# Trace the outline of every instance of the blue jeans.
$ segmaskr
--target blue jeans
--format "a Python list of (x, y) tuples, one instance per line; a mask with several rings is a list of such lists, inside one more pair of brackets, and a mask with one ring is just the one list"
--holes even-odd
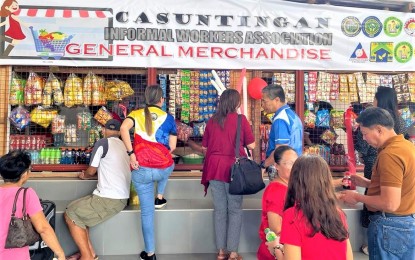
[(154, 198), (154, 182), (158, 182), (158, 194), (164, 194), (164, 191), (167, 184), (168, 179), (174, 168), (174, 164), (167, 168), (161, 169), (149, 168), (145, 167), (141, 167), (137, 170), (132, 170), (132, 181), (137, 192), (140, 201), (142, 230), (145, 246), (145, 250), (147, 253), (151, 253), (155, 252), (154, 223), (154, 215), (155, 211)]
[(368, 229), (368, 239), (369, 259), (374, 260), (396, 260), (400, 259), (404, 260), (409, 259), (415, 259), (415, 220), (414, 216), (398, 217), (387, 217), (380, 214), (378, 215), (373, 215), (369, 216), (370, 223)]

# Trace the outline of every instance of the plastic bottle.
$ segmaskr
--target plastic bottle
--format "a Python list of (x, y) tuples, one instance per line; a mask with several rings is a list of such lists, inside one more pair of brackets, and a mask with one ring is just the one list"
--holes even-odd
[(82, 148), (80, 152), (80, 164), (86, 164), (86, 152), (84, 148)]
[(60, 151), (61, 155), (60, 164), (67, 164), (66, 154), (66, 150), (62, 148), (61, 153)]
[(73, 164), (74, 162), (73, 156), (73, 152), (72, 149), (68, 149), (67, 151), (66, 149), (66, 154), (67, 164)]
[(85, 164), (89, 165), (90, 161), (91, 154), (89, 150), (85, 152)]
[(80, 164), (81, 158), (80, 151), (81, 150), (77, 148), (75, 149), (74, 150), (74, 156), (73, 154), (74, 160), (74, 164)]
[(349, 172), (345, 172), (345, 175), (342, 180), (343, 189), (351, 189), (351, 179), (350, 174)]
[(265, 235), (266, 235), (266, 239), (268, 242), (272, 242), (273, 241), (278, 237), (275, 232), (274, 232), (268, 228), (267, 227), (264, 231)]

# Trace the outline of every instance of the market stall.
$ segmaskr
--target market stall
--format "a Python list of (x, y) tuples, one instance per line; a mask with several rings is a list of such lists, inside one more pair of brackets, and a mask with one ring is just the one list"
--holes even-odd
[[(244, 105), (244, 111), (251, 123), (256, 139), (257, 147), (253, 154), (256, 161), (264, 159), (270, 122), (269, 117), (261, 112), (261, 100), (242, 89), (254, 79), (261, 79), (270, 84), (282, 84), (287, 94), (287, 100), (304, 121), (308, 140), (306, 151), (323, 156), (336, 172), (350, 169), (346, 162), (357, 161), (358, 170), (362, 168), (356, 155), (349, 151), (351, 137), (346, 132), (345, 114), (350, 107), (371, 103), (375, 88), (379, 85), (394, 87), (398, 94), (402, 115), (409, 127), (413, 122), (411, 102), (415, 101), (414, 51), (415, 19), (408, 13), (384, 10), (375, 10), (368, 14), (365, 9), (279, 1), (244, 2), (242, 6), (231, 0), (202, 3), (195, 1), (183, 1), (173, 4), (168, 1), (143, 1), (140, 10), (127, 2), (121, 3), (108, 0), (85, 5), (82, 1), (60, 4), (30, 0), (22, 3), (17, 14), (25, 24), (23, 28), (24, 39), (10, 48), (9, 41), (0, 42), (1, 85), (0, 110), (1, 118), (0, 153), (15, 149), (29, 149), (34, 163), (34, 170), (40, 172), (76, 172), (86, 167), (89, 152), (95, 141), (101, 137), (100, 128), (109, 118), (118, 117), (122, 119), (131, 111), (144, 105), (144, 87), (149, 84), (160, 84), (165, 92), (166, 102), (162, 107), (175, 116), (180, 133), (195, 141), (201, 141), (206, 121), (214, 114), (218, 93), (212, 80), (217, 76), (224, 87), (240, 89)], [(178, 143), (176, 171), (201, 170), (202, 157), (195, 154), (184, 140)], [(0, 27), (0, 34), (6, 35), (7, 27)]]

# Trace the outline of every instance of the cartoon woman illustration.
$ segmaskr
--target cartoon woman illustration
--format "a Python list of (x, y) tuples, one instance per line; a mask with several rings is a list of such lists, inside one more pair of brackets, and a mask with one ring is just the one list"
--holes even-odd
[(5, 0), (0, 10), (0, 16), (8, 18), (4, 22), (0, 23), (0, 27), (8, 23), (8, 28), (5, 32), (5, 35), (0, 35), (0, 41), (6, 41), (10, 43), (4, 51), (2, 56), (8, 56), (14, 47), (22, 40), (26, 38), (26, 37), (22, 30), (21, 25), (27, 26), (26, 24), (20, 21), (20, 19), (14, 13), (20, 9), (17, 0)]

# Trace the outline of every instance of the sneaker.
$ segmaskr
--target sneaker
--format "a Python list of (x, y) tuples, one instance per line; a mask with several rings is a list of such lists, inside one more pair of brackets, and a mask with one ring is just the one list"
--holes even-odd
[(155, 201), (155, 208), (159, 209), (163, 208), (166, 204), (167, 202), (165, 198), (161, 199), (156, 198)]
[(156, 254), (154, 254), (150, 256), (148, 256), (147, 252), (143, 251), (140, 254), (140, 259), (143, 260), (154, 260), (158, 259), (156, 258)]

